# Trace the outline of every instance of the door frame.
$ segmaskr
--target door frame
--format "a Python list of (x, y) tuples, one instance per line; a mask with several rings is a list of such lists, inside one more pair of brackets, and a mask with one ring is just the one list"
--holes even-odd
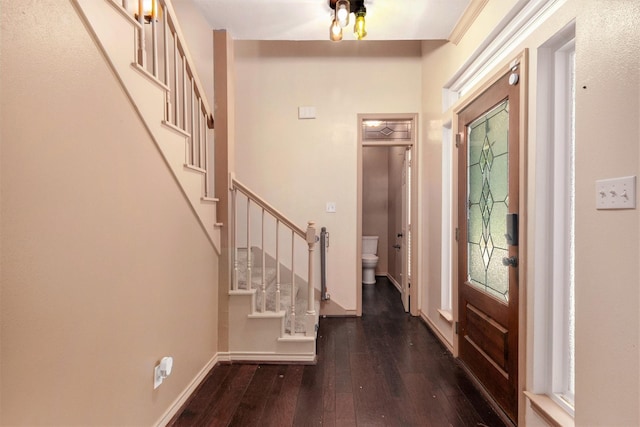
[[(528, 50), (525, 49), (488, 74), (475, 89), (467, 93), (453, 105), (452, 135), (455, 137), (460, 131), (458, 127), (458, 114), (505, 74), (515, 65), (519, 65), (520, 106), (519, 140), (519, 162), (518, 166), (520, 171), (519, 188), (519, 237), (518, 254), (519, 272), (518, 313), (519, 318), (518, 325), (519, 330), (518, 343), (518, 383), (516, 388), (518, 393), (518, 424), (524, 425), (524, 418), (526, 411), (526, 402), (524, 393), (526, 374), (526, 316), (528, 255), (528, 216), (527, 212), (528, 200), (528, 137), (528, 105), (529, 77)], [(458, 246), (460, 242), (453, 240), (451, 250), (452, 309), (454, 322), (459, 322), (459, 267)], [(460, 227), (458, 214), (459, 210), (458, 177), (458, 156), (463, 155), (457, 147), (452, 158), (452, 203), (451, 216), (454, 231)], [(454, 356), (459, 357), (460, 337), (454, 329), (453, 352)], [(488, 393), (481, 387), (482, 392), (488, 397)], [(489, 398), (490, 403), (494, 404), (493, 399)]]
[[(411, 222), (412, 228), (411, 233), (412, 277), (413, 283), (409, 289), (410, 307), (409, 313), (413, 316), (419, 316), (420, 294), (418, 285), (421, 272), (419, 268), (419, 263), (414, 261), (420, 257), (418, 250), (419, 232), (417, 221), (419, 200), (418, 195), (418, 183), (419, 171), (418, 152), (419, 130), (417, 113), (373, 113), (367, 114), (363, 113), (357, 115), (357, 184), (356, 259), (362, 260), (362, 207), (363, 185), (363, 146), (378, 146), (382, 147), (397, 146), (411, 146), (411, 170)], [(412, 141), (405, 143), (390, 141), (381, 141), (377, 142), (363, 141), (362, 124), (363, 120), (411, 120), (413, 128)], [(356, 262), (356, 269), (356, 316), (362, 316), (362, 273), (361, 262)]]

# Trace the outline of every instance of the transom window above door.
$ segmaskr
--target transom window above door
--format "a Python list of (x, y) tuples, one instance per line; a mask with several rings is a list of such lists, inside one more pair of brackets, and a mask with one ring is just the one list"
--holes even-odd
[(412, 136), (413, 128), (411, 120), (372, 120), (367, 119), (362, 121), (362, 130), (363, 140), (375, 140), (408, 141), (412, 140)]

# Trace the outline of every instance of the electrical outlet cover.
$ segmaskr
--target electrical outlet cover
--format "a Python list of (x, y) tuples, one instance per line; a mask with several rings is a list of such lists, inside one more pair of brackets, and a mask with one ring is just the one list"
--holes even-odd
[(161, 385), (163, 381), (163, 377), (161, 373), (161, 366), (159, 363), (154, 369), (154, 389), (156, 389)]

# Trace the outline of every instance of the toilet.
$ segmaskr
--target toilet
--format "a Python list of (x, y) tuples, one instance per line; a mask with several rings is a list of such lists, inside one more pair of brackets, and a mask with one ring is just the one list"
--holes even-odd
[(378, 236), (362, 236), (362, 284), (375, 284), (375, 271), (378, 261), (377, 251), (378, 247)]

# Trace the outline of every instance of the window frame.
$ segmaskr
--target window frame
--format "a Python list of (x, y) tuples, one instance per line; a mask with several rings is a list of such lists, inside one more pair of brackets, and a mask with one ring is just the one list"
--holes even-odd
[[(534, 271), (535, 281), (533, 311), (533, 393), (546, 395), (573, 418), (575, 414), (574, 367), (570, 361), (575, 361), (575, 346), (570, 330), (575, 327), (575, 309), (573, 296), (574, 270), (575, 170), (575, 23), (572, 22), (538, 49), (537, 120), (538, 145), (536, 149), (536, 215), (534, 252), (535, 256)], [(573, 349), (566, 350), (573, 343)]]

